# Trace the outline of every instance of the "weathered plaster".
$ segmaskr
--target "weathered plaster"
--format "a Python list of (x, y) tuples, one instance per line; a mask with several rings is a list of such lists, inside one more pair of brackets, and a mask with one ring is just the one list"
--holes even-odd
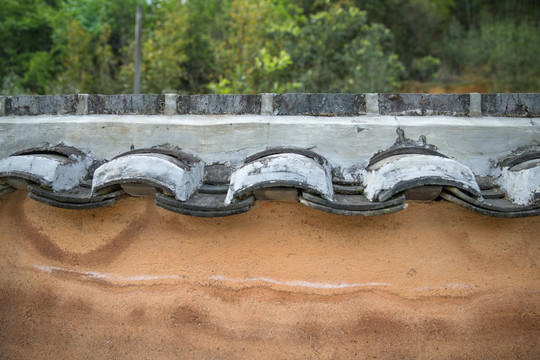
[(388, 199), (380, 199), (381, 192), (391, 189), (400, 183), (423, 179), (435, 179), (440, 182), (435, 183), (429, 183), (426, 185), (444, 185), (446, 181), (448, 185), (459, 184), (463, 188), (479, 197), (480, 195), (480, 190), (476, 182), (473, 172), (467, 167), (451, 159), (436, 156), (413, 154), (404, 154), (386, 158), (377, 163), (372, 165), (367, 168), (365, 178), (365, 186), (364, 194), (371, 201), (384, 201)]
[(521, 166), (517, 166), (513, 168), (506, 167), (502, 169), (501, 175), (497, 182), (501, 188), (505, 191), (508, 197), (514, 202), (521, 205), (529, 205), (540, 199), (540, 159), (535, 159), (529, 161)]
[(60, 191), (70, 189), (78, 185), (87, 174), (87, 171), (93, 160), (89, 157), (85, 157), (72, 155), (68, 158), (56, 155), (46, 154), (44, 155), (21, 155), (0, 159), (0, 178), (14, 176), (34, 181), (51, 188), (56, 191)]
[(408, 138), (417, 138), (424, 135), (429, 143), (437, 147), (438, 151), (472, 169), (475, 174), (480, 176), (497, 175), (498, 169), (492, 164), (518, 148), (533, 145), (540, 141), (540, 123), (526, 118), (502, 118), (486, 117), (478, 118), (435, 116), (408, 117), (380, 116), (331, 117), (292, 116), (228, 115), (189, 115), (163, 116), (125, 115), (51, 116), (36, 116), (0, 117), (0, 158), (4, 158), (17, 151), (45, 143), (54, 144), (63, 143), (92, 153), (98, 158), (108, 160), (133, 148), (146, 148), (168, 143), (199, 157), (207, 164), (224, 164), (237, 169), (246, 157), (269, 148), (283, 146), (292, 146), (311, 150), (326, 158), (332, 166), (334, 175), (346, 182), (362, 182), (361, 169), (366, 166), (373, 155), (392, 146), (397, 138), (396, 129), (400, 127)]
[(141, 182), (161, 188), (173, 194), (178, 200), (185, 201), (201, 186), (204, 174), (204, 164), (200, 161), (187, 170), (182, 168), (171, 162), (169, 157), (161, 154), (131, 154), (114, 159), (102, 165), (95, 170), (92, 183), (92, 191), (112, 185), (117, 184)]
[(234, 172), (231, 176), (230, 185), (225, 201), (226, 204), (230, 204), (235, 198), (249, 191), (261, 188), (276, 186), (290, 186), (302, 188), (306, 190), (313, 191), (332, 201), (334, 195), (331, 176), (325, 167), (316, 161), (306, 156), (292, 153), (285, 153), (283, 154), (270, 155), (254, 161), (245, 165)]

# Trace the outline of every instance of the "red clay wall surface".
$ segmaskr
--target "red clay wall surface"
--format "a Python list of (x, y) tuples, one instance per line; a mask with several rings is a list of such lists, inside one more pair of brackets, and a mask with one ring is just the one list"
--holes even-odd
[(371, 218), (335, 216), (294, 203), (260, 202), (248, 213), (224, 218), (205, 219), (178, 215), (155, 206), (150, 198), (124, 198), (108, 208), (79, 211), (56, 209), (28, 199), (22, 191), (0, 197), (0, 353), (2, 358), (89, 358), (287, 359), (384, 358), (511, 358), (532, 359), (540, 355), (540, 223), (537, 218), (497, 219), (479, 215), (447, 202), (411, 203), (404, 212)]

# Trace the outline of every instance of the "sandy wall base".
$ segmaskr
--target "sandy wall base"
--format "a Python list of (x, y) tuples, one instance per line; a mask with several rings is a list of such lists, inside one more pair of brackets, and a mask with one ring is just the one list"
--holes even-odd
[(200, 359), (263, 358), (533, 358), (540, 353), (540, 223), (537, 218), (515, 219), (495, 219), (475, 214), (449, 203), (412, 203), (406, 211), (373, 218), (334, 216), (293, 203), (259, 203), (250, 212), (226, 218), (210, 219), (181, 216), (156, 207), (149, 198), (125, 198), (112, 206), (96, 210), (71, 211), (48, 207), (26, 198), (24, 192), (19, 191), (0, 198), (0, 354), (9, 358), (195, 358)]

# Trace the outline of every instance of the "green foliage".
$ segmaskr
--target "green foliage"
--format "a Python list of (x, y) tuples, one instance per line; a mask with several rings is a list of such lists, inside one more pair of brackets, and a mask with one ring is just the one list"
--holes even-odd
[(222, 77), (221, 76), (218, 82), (213, 82), (207, 85), (208, 89), (213, 93), (218, 94), (229, 94), (233, 93), (233, 89), (231, 86), (231, 82), (228, 80)]
[(53, 57), (50, 52), (42, 51), (33, 52), (28, 64), (28, 65), (23, 77), (21, 83), (32, 88), (36, 92), (42, 94), (47, 92), (51, 83), (55, 81), (54, 74), (51, 70), (57, 68)]
[[(288, 68), (292, 63), (290, 55), (280, 47), (276, 36), (281, 28), (286, 29), (293, 27), (299, 12), (298, 8), (283, 1), (259, 0), (236, 0), (231, 3), (228, 15), (227, 31), (221, 42), (216, 46), (214, 51), (219, 68), (220, 79), (218, 83), (211, 83), (207, 89), (214, 91), (231, 91), (237, 93), (282, 92), (296, 88), (299, 85), (289, 80)], [(225, 88), (219, 85), (226, 84)]]
[(286, 91), (290, 91), (301, 87), (301, 83), (295, 82), (284, 81), (288, 76), (289, 67), (293, 64), (293, 62), (290, 56), (285, 50), (281, 50), (278, 55), (272, 56), (264, 47), (260, 52), (259, 56), (255, 58), (255, 66), (256, 70), (254, 73), (255, 80), (259, 87), (265, 92), (282, 93)]
[(214, 82), (220, 77), (215, 51), (216, 47), (215, 44), (221, 43), (224, 39), (226, 32), (222, 30), (227, 28), (228, 20), (225, 15), (230, 10), (231, 0), (211, 0), (201, 1), (193, 0), (186, 3), (188, 17), (187, 40), (185, 51), (187, 59), (184, 65), (185, 71), (185, 75), (182, 82), (181, 92), (188, 93), (202, 93), (207, 91), (207, 84)]
[(424, 81), (445, 81), (468, 73), (489, 82), (491, 91), (540, 91), (539, 41), (540, 3), (534, 0), (320, 0), (3, 0), (0, 18), (0, 94), (39, 93), (115, 93), (132, 91), (134, 64), (134, 25), (136, 4), (144, 7), (142, 85), (142, 92), (214, 93), (309, 92), (382, 92), (398, 90), (401, 80)]
[[(394, 37), (392, 48), (406, 68), (410, 70), (414, 62), (428, 55), (435, 56), (435, 49), (439, 46), (448, 22), (453, 19), (453, 10), (455, 6), (455, 0), (344, 0), (341, 2), (353, 4), (359, 8), (367, 11), (370, 24), (381, 23), (388, 27)], [(410, 75), (416, 73), (408, 71)]]
[[(144, 38), (142, 46), (142, 67), (141, 92), (152, 93), (173, 92), (177, 92), (181, 91), (182, 85), (182, 80), (186, 73), (184, 64), (187, 60), (185, 49), (187, 41), (186, 33), (188, 25), (187, 21), (186, 6), (180, 2), (172, 2), (169, 4), (164, 4), (156, 13), (157, 20), (153, 30)], [(134, 68), (133, 61), (123, 68), (122, 76), (130, 86), (124, 90), (128, 92), (131, 87), (130, 79), (133, 79)]]
[(108, 25), (103, 25), (99, 32), (86, 29), (76, 20), (67, 20), (57, 27), (64, 36), (63, 41), (58, 41), (53, 45), (62, 69), (57, 75), (57, 80), (50, 85), (55, 93), (112, 93), (116, 92), (113, 69), (116, 64), (109, 41), (111, 30)]
[(478, 28), (483, 20), (486, 16), (496, 21), (505, 20), (512, 20), (518, 23), (524, 21), (538, 24), (540, 17), (540, 3), (536, 0), (503, 0), (499, 1), (487, 0), (455, 0), (455, 4), (454, 15), (456, 20), (467, 30), (474, 28)]
[(312, 14), (301, 27), (298, 35), (293, 36), (289, 44), (295, 64), (296, 78), (302, 85), (301, 91), (322, 92), (338, 92), (391, 91), (399, 85), (399, 81), (403, 68), (396, 55), (391, 52), (390, 47), (392, 36), (389, 30), (380, 24), (368, 25), (366, 12), (361, 11), (355, 7), (344, 9), (340, 7), (333, 7), (329, 10)]
[(482, 77), (490, 80), (491, 91), (532, 91), (540, 89), (540, 49), (537, 45), (540, 39), (540, 27), (530, 22), (523, 22), (517, 25), (514, 21), (504, 20), (495, 20), (486, 18), (480, 22), (479, 28), (474, 28), (449, 42), (454, 53), (448, 55), (452, 58), (457, 58), (461, 60), (455, 62), (462, 71), (472, 72)]
[(422, 58), (414, 60), (412, 66), (411, 72), (412, 72), (412, 78), (424, 81), (436, 80), (436, 74), (441, 64), (441, 60), (437, 58), (429, 55)]
[[(39, 57), (44, 59), (44, 54), (50, 51), (52, 45), (51, 36), (52, 29), (49, 19), (52, 9), (44, 0), (30, 0), (22, 2), (18, 0), (3, 0), (0, 15), (0, 63), (0, 93), (9, 94), (26, 92), (43, 93), (47, 90), (44, 83), (35, 82), (40, 79), (45, 81), (49, 78), (45, 73), (53, 73), (54, 69), (50, 61), (44, 61), (42, 65), (44, 68), (40, 70), (36, 68)], [(28, 70), (32, 73), (27, 75)]]

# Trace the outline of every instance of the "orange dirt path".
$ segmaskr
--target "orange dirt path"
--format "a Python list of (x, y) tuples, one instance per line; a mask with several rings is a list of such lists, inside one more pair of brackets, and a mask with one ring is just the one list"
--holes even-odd
[(28, 199), (22, 191), (0, 197), (0, 358), (50, 359), (157, 358), (231, 359), (442, 358), (540, 358), (540, 218), (496, 219), (474, 214), (448, 202), (412, 203), (405, 212), (371, 218), (335, 216), (294, 203), (261, 202), (246, 214), (223, 218), (205, 219), (180, 215), (160, 209), (149, 198), (126, 198), (107, 208), (80, 211), (56, 209)]

